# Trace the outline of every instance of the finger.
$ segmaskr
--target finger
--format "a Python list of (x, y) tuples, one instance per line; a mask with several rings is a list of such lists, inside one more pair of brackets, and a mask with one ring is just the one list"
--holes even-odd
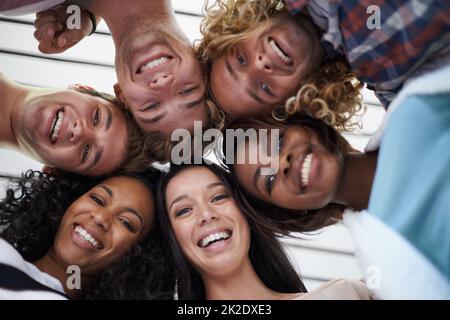
[(58, 37), (57, 42), (57, 43), (60, 48), (64, 48), (62, 47), (68, 48), (79, 42), (83, 37), (81, 30), (70, 30), (72, 31), (67, 31), (63, 33)]
[(38, 47), (39, 51), (46, 54), (58, 53), (60, 49), (55, 48), (55, 46), (53, 45), (51, 40), (41, 40)]
[(35, 28), (39, 28), (44, 24), (48, 23), (49, 22), (55, 22), (56, 20), (55, 16), (51, 14), (50, 14), (39, 17), (34, 22), (34, 24)]
[(45, 24), (35, 31), (34, 36), (38, 41), (39, 41), (43, 39), (52, 39), (56, 32), (56, 27), (54, 23), (52, 22), (48, 22), (50, 23)]
[(58, 47), (57, 42), (57, 38), (53, 36), (54, 37), (49, 37), (45, 35), (39, 40), (39, 44), (38, 49), (43, 53), (49, 54), (62, 52), (61, 48)]

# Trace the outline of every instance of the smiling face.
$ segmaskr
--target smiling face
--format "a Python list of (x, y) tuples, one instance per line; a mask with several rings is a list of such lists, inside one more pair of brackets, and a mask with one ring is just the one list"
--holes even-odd
[(205, 88), (202, 69), (194, 55), (193, 48), (187, 43), (168, 32), (155, 28), (132, 30), (133, 35), (124, 40), (120, 47), (116, 56), (116, 68), (118, 83), (115, 87), (116, 94), (130, 109), (139, 127), (146, 133), (152, 133), (156, 132), (166, 136), (170, 135), (173, 130), (177, 128), (193, 129), (194, 120), (206, 122), (207, 116), (207, 110), (205, 102)]
[(96, 186), (78, 199), (69, 207), (64, 215), (55, 238), (52, 250), (59, 261), (64, 265), (78, 265), (85, 275), (94, 275), (102, 271), (123, 256), (130, 248), (148, 234), (153, 222), (154, 212), (154, 199), (152, 194), (142, 182), (134, 178), (120, 176), (108, 179)]
[[(250, 165), (248, 160), (245, 164), (235, 164), (234, 169), (238, 180), (245, 190), (259, 199), (283, 208), (301, 210), (322, 208), (331, 202), (337, 189), (341, 173), (341, 162), (336, 154), (332, 153), (322, 144), (314, 130), (306, 126), (288, 126), (279, 128), (279, 157), (272, 155), (270, 161), (279, 161), (279, 169), (275, 175), (260, 175), (261, 168), (268, 167), (268, 164), (262, 165), (258, 162)], [(258, 152), (254, 142), (247, 142), (238, 147), (237, 154), (244, 152), (248, 158), (250, 152)]]
[(225, 55), (213, 61), (210, 77), (211, 89), (215, 99), (228, 114), (234, 117), (241, 117), (269, 112), (276, 106), (292, 95), (299, 89), (300, 81), (320, 64), (321, 58), (320, 44), (314, 30), (310, 28), (308, 23), (300, 24), (290, 14), (284, 13), (269, 19), (267, 28), (263, 28), (263, 22), (255, 27), (256, 31), (247, 39), (236, 44)]
[(72, 172), (93, 176), (97, 176), (108, 173), (118, 168), (125, 159), (127, 139), (127, 128), (125, 116), (119, 108), (104, 99), (73, 91), (68, 90), (38, 94), (31, 96), (23, 106), (17, 109), (13, 115), (13, 127), (20, 145), (23, 150), (44, 163), (48, 165)]
[(183, 253), (196, 269), (204, 276), (221, 276), (232, 272), (241, 266), (243, 262), (249, 260), (248, 255), (250, 243), (250, 229), (247, 221), (237, 204), (221, 180), (211, 171), (205, 167), (193, 167), (184, 170), (177, 174), (168, 184), (166, 190), (166, 209), (177, 241)]

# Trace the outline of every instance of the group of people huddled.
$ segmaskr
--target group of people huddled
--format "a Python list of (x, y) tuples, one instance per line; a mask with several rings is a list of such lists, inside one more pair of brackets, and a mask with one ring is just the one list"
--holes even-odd
[[(177, 23), (170, 0), (103, 0), (81, 1), (1, 1), (0, 15), (19, 15), (37, 11), (34, 34), (42, 54), (61, 53), (93, 33), (102, 18), (108, 26), (116, 48), (114, 96), (77, 84), (65, 90), (31, 87), (19, 84), (0, 74), (0, 146), (11, 147), (45, 164), (42, 171), (27, 171), (0, 196), (0, 299), (9, 299), (327, 299), (450, 299), (450, 3), (446, 1), (371, 0), (372, 12), (363, 2), (348, 0), (214, 0), (205, 7), (201, 30), (202, 38), (191, 44)], [(341, 221), (347, 227), (353, 240), (363, 279), (336, 279), (308, 292), (299, 273), (285, 252), (278, 237), (308, 234)], [(218, 164), (202, 158), (188, 163), (173, 163), (174, 129), (185, 129), (192, 133), (195, 121), (200, 121), (203, 129), (270, 132), (267, 145), (262, 139), (217, 138), (216, 147), (220, 150), (231, 144), (234, 152), (218, 152)], [(385, 118), (363, 153), (353, 148), (341, 134), (356, 127), (355, 116), (364, 112), (361, 91), (364, 85), (375, 93), (386, 111)], [(71, 30), (66, 25), (68, 5), (81, 5), (81, 27)], [(268, 162), (259, 157), (261, 149), (277, 170), (267, 172)], [(155, 168), (154, 162), (169, 164), (167, 171)], [(368, 23), (374, 14), (378, 27)]]

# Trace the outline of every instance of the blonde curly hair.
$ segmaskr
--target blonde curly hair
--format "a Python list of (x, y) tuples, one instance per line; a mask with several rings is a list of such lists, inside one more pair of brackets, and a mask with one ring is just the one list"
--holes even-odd
[(361, 105), (362, 97), (360, 91), (363, 86), (345, 64), (341, 62), (334, 62), (321, 65), (319, 69), (304, 80), (301, 85), (296, 95), (287, 99), (283, 107), (275, 110), (272, 114), (274, 118), (281, 121), (298, 112), (304, 112), (324, 121), (324, 122), (340, 131), (349, 131), (360, 125), (354, 121), (354, 116), (363, 113), (366, 109)]
[(266, 21), (284, 10), (284, 6), (281, 0), (217, 0), (211, 5), (207, 2), (204, 7), (204, 18), (200, 26), (200, 31), (203, 38), (195, 43), (196, 56), (203, 62), (220, 57), (225, 52), (238, 43), (251, 37), (255, 33), (261, 32), (261, 28), (266, 28), (265, 24), (257, 26), (260, 22)]
[[(296, 95), (287, 100), (285, 106), (275, 109), (272, 114), (275, 119), (282, 120), (297, 112), (305, 112), (323, 120), (340, 131), (353, 129), (357, 123), (353, 121), (354, 117), (364, 110), (361, 104), (362, 98), (360, 92), (363, 86), (356, 78), (347, 65), (341, 62), (326, 63), (322, 62), (319, 68), (310, 70), (309, 74), (299, 85), (299, 89)], [(222, 56), (238, 43), (264, 31), (268, 26), (268, 19), (286, 11), (281, 0), (218, 0), (210, 6), (207, 2), (204, 8), (205, 17), (201, 24), (200, 30), (203, 38), (195, 43), (196, 54), (200, 61), (207, 66), (214, 60)], [(220, 104), (216, 103), (210, 89), (210, 99), (211, 108), (220, 108)], [(223, 114), (223, 123), (227, 122), (227, 115)]]

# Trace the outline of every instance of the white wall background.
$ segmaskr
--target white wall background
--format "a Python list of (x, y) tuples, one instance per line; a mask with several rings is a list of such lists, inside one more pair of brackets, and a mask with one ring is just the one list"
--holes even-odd
[[(33, 36), (34, 29), (33, 25), (34, 15), (10, 18), (0, 16), (0, 71), (19, 83), (35, 86), (62, 88), (74, 83), (82, 83), (92, 86), (101, 91), (113, 93), (112, 87), (116, 80), (114, 68), (114, 51), (113, 42), (106, 25), (103, 21), (98, 27), (97, 32), (63, 54), (47, 56), (40, 53), (37, 49), (37, 43)], [(357, 279), (361, 277), (354, 255), (354, 248), (350, 237), (343, 225), (338, 224), (324, 229), (317, 234), (309, 236), (302, 240), (294, 239), (282, 239), (285, 246), (300, 271), (308, 290), (312, 290), (324, 282), (336, 278), (346, 278)], [(355, 148), (362, 151), (371, 133), (378, 127), (384, 112), (375, 96), (369, 90), (364, 90), (363, 96), (367, 111), (361, 119), (363, 126), (361, 130), (344, 134)], [(203, 0), (173, 0), (173, 4), (179, 24), (192, 41), (200, 38), (199, 26), (203, 4)], [(4, 196), (6, 181), (2, 176), (19, 175), (27, 169), (42, 169), (41, 164), (11, 150), (0, 149), (0, 199)]]

